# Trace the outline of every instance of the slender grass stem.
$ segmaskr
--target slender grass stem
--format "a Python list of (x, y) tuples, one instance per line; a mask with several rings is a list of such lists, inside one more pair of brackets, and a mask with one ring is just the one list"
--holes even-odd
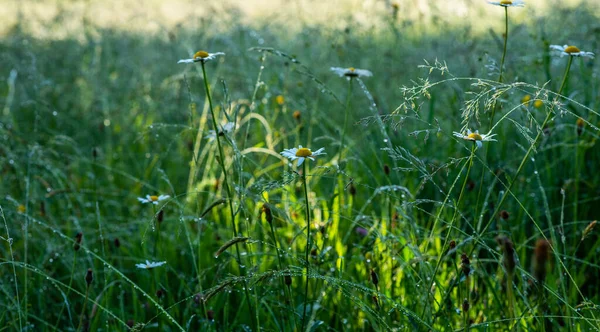
[[(233, 196), (229, 185), (227, 171), (225, 164), (224, 154), (219, 133), (219, 129), (214, 111), (210, 90), (205, 67), (205, 62), (201, 60), (203, 79), (210, 110), (213, 127), (215, 131), (219, 155), (219, 161), (224, 177), (224, 186), (226, 190), (227, 197), (230, 213), (232, 227), (234, 236), (238, 236), (238, 232), (235, 221), (235, 213), (233, 205)], [(247, 301), (248, 309), (254, 325), (260, 330), (257, 319), (258, 311), (252, 316), (253, 311), (250, 299), (247, 282), (244, 278), (243, 287)], [(241, 257), (238, 243), (235, 244), (237, 260), (240, 269), (240, 273), (244, 276), (244, 267), (241, 261)]]
[(505, 11), (505, 26), (504, 43), (503, 52), (501, 60), (500, 69), (500, 73), (498, 81), (500, 84), (503, 80), (503, 72), (505, 61), (506, 54), (507, 50), (508, 30), (508, 7), (504, 7)]
[(349, 116), (349, 110), (351, 98), (352, 90), (352, 83), (353, 79), (351, 77), (348, 81), (348, 87), (346, 99), (346, 103), (344, 113), (344, 124), (342, 129), (342, 133), (340, 142), (339, 155), (338, 159), (340, 163), (341, 161), (344, 148), (344, 144), (347, 127), (348, 120)]
[[(65, 296), (65, 301), (67, 301), (71, 290), (74, 274), (77, 258), (77, 256), (78, 250), (74, 250), (73, 263), (72, 261), (71, 273), (68, 286), (66, 295)], [(65, 304), (64, 302), (59, 313), (57, 321), (54, 327), (55, 331), (57, 329), (62, 317), (62, 314), (66, 306), (66, 302)]]
[(88, 283), (86, 290), (85, 300), (83, 306), (80, 316), (79, 323), (77, 328), (76, 331), (80, 331), (82, 327), (83, 322), (83, 318), (86, 310), (87, 304), (89, 297), (90, 284)]
[[(459, 196), (455, 204), (455, 211), (450, 225), (446, 234), (442, 248), (447, 248), (448, 243), (450, 238), (450, 234), (452, 233), (457, 216), (460, 203), (462, 199), (473, 163), (473, 159), (475, 154), (476, 145), (477, 144), (473, 143), (470, 156), (461, 169), (459, 173), (460, 175), (467, 165), (468, 165), (467, 169), (459, 195)], [(443, 255), (440, 255), (433, 273), (427, 290), (431, 290), (435, 281), (435, 276), (438, 271), (442, 261)], [(444, 203), (440, 209), (436, 218), (436, 222), (441, 216), (441, 214), (447, 200), (446, 199)], [(460, 176), (457, 176), (446, 198), (450, 196), (450, 193)], [(432, 232), (428, 238), (432, 238), (434, 229), (432, 229)], [(422, 318), (425, 314), (426, 308), (423, 309)]]
[[(283, 271), (283, 265), (280, 254), (279, 253), (279, 243), (276, 236), (272, 222), (269, 222), (270, 229), (271, 235), (273, 239), (274, 244), (278, 261), (278, 265), (279, 271)], [(284, 290), (285, 296), (288, 297), (289, 304), (293, 309), (293, 305), (292, 301), (293, 301), (291, 294), (291, 287), (286, 287), (285, 283), (285, 279), (283, 276), (280, 280), (283, 286)], [(293, 315), (294, 325), (295, 323), (295, 315)]]
[(305, 289), (304, 304), (302, 322), (302, 326), (300, 331), (304, 331), (305, 326), (308, 328), (306, 321), (306, 317), (308, 301), (309, 293), (308, 295), (309, 279), (309, 268), (310, 264), (309, 259), (310, 244), (311, 239), (310, 234), (310, 223), (311, 225), (310, 216), (310, 209), (309, 205), (307, 184), (306, 177), (306, 162), (304, 162), (302, 170), (303, 170), (302, 177), (303, 184), (304, 188), (305, 201), (306, 215), (306, 220), (307, 242), (305, 251), (306, 269), (306, 276)]

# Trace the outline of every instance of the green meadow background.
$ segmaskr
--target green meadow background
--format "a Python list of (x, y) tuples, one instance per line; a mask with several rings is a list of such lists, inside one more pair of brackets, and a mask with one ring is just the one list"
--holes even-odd
[[(595, 223), (600, 211), (599, 135), (600, 67), (596, 58), (574, 57), (563, 82), (570, 56), (559, 57), (548, 46), (570, 44), (600, 55), (600, 1), (526, 1), (525, 7), (502, 8), (479, 0), (377, 0), (127, 1), (5, 0), (0, 7), (0, 331), (124, 331), (128, 330), (189, 331), (595, 331), (600, 329), (600, 246)], [(305, 169), (279, 155), (281, 151), (301, 145), (314, 151), (324, 147), (326, 154), (305, 162)], [(200, 50), (226, 53), (205, 64), (206, 82), (201, 64), (176, 64)], [(216, 136), (224, 150), (221, 158), (214, 130), (205, 84), (209, 84), (216, 124), (235, 123), (235, 130)], [(452, 134), (469, 130), (496, 135), (481, 148)], [(346, 78), (331, 72), (330, 67), (353, 67), (372, 71), (372, 77)], [(138, 202), (147, 195), (170, 195), (157, 205)], [(152, 269), (135, 267), (147, 261), (167, 263)], [(507, 46), (501, 81), (500, 71), (506, 35)], [(307, 215), (310, 219), (310, 247), (307, 240)]]

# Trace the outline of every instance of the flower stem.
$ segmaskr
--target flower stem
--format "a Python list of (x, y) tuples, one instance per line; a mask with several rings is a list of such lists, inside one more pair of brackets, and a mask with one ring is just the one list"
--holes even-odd
[(306, 266), (306, 271), (305, 294), (304, 305), (302, 321), (302, 326), (300, 331), (304, 331), (304, 327), (306, 326), (306, 316), (308, 301), (309, 272), (309, 268), (310, 264), (309, 260), (310, 242), (310, 210), (308, 198), (308, 193), (306, 177), (306, 164), (304, 162), (302, 172), (302, 178), (304, 189), (305, 199), (306, 215), (307, 243), (305, 252)]
[[(227, 197), (230, 213), (232, 227), (234, 236), (238, 236), (238, 233), (235, 221), (235, 213), (233, 205), (233, 198), (228, 180), (223, 150), (219, 133), (219, 129), (216, 120), (208, 81), (204, 61), (201, 61), (204, 84), (209, 105), (213, 127), (215, 131), (219, 154), (219, 161), (224, 177), (224, 186), (226, 190)], [(247, 302), (249, 312), (252, 319), (258, 330), (260, 329), (254, 315), (252, 315), (253, 311), (251, 303), (246, 279), (243, 279), (243, 286)], [(241, 263), (241, 259), (238, 242), (235, 244), (237, 260), (240, 269), (240, 273), (244, 275), (244, 267)], [(255, 314), (258, 315), (257, 311)]]
[(505, 11), (505, 27), (504, 42), (503, 51), (500, 68), (500, 73), (498, 81), (500, 84), (503, 80), (503, 71), (505, 60), (506, 53), (507, 49), (508, 31), (508, 7), (504, 7)]
[(88, 283), (87, 287), (86, 288), (86, 294), (84, 303), (82, 311), (80, 315), (79, 323), (77, 328), (76, 331), (80, 331), (83, 321), (83, 317), (85, 313), (89, 295), (90, 284)]
[(351, 77), (348, 81), (348, 88), (346, 100), (346, 104), (344, 112), (344, 123), (342, 131), (341, 139), (340, 144), (339, 155), (338, 159), (341, 163), (342, 157), (342, 152), (343, 154), (345, 136), (347, 128), (348, 118), (349, 109), (351, 97), (352, 89), (352, 79)]

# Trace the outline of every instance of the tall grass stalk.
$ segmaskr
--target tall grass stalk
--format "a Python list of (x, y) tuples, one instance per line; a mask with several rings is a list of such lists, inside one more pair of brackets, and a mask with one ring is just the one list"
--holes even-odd
[[(209, 108), (218, 147), (219, 157), (219, 161), (224, 177), (224, 186), (226, 190), (227, 197), (230, 213), (231, 222), (234, 237), (238, 237), (238, 232), (235, 221), (235, 213), (233, 205), (233, 200), (234, 196), (232, 194), (228, 179), (228, 174), (225, 163), (225, 157), (222, 146), (217, 123), (208, 81), (205, 66), (205, 62), (201, 61), (204, 84), (207, 98), (209, 102)], [(253, 323), (257, 328), (257, 330), (260, 330), (258, 323), (258, 313), (253, 311), (247, 283), (246, 279), (243, 279), (243, 286), (250, 316), (252, 317)], [(238, 243), (235, 244), (237, 260), (241, 275), (245, 275), (244, 265), (242, 263)]]
[(345, 137), (347, 129), (349, 114), (350, 104), (352, 92), (352, 86), (353, 78), (349, 76), (348, 81), (348, 87), (344, 112), (344, 122), (342, 130), (342, 135), (341, 135), (339, 152), (338, 157), (338, 164), (342, 161), (342, 157), (344, 148)]

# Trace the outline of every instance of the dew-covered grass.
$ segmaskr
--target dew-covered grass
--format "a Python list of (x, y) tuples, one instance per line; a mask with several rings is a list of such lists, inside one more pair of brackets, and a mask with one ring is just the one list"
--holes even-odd
[[(600, 329), (599, 243), (595, 221), (600, 211), (599, 135), (600, 69), (594, 57), (560, 56), (550, 45), (575, 45), (583, 51), (600, 53), (599, 5), (592, 1), (526, 1), (526, 6), (505, 8), (480, 1), (343, 1), (237, 2), (77, 2), (55, 1), (12, 1), (0, 13), (0, 160), (0, 324), (8, 330), (113, 331), (152, 329), (162, 331), (343, 331), (347, 330), (482, 331), (594, 331)], [(200, 50), (226, 53), (209, 61), (177, 64)]]

